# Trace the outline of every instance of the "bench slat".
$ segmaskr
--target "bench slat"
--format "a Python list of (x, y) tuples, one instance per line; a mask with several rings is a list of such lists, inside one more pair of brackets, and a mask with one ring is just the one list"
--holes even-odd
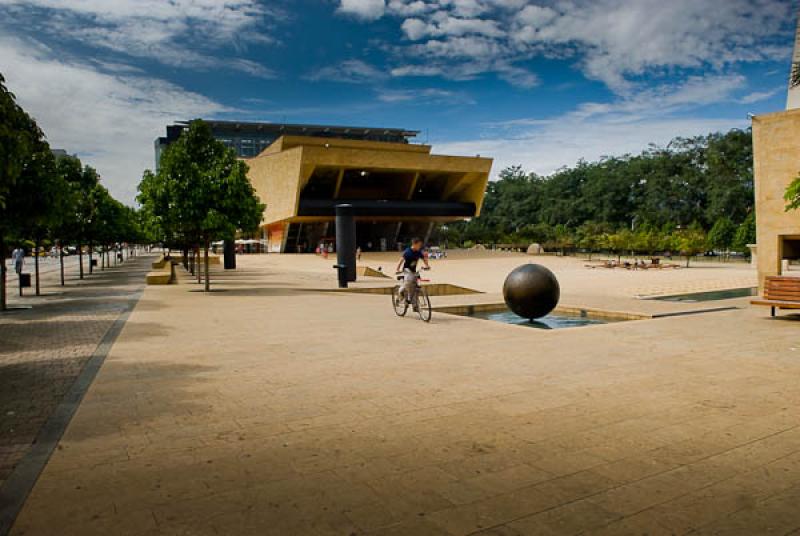
[(771, 287), (767, 287), (764, 292), (770, 293), (774, 292), (779, 293), (796, 294), (800, 294), (800, 289), (781, 288)]
[(754, 305), (771, 306), (788, 309), (800, 309), (800, 301), (787, 301), (777, 300), (760, 299), (756, 300), (751, 300), (750, 303)]
[(800, 299), (800, 292), (791, 292), (770, 290), (770, 291), (765, 292), (764, 296), (773, 299), (779, 299), (779, 297), (790, 299)]

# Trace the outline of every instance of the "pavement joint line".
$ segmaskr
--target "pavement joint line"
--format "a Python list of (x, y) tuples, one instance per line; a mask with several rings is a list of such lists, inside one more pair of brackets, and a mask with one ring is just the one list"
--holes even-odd
[(103, 336), (96, 348), (67, 393), (40, 430), (31, 448), (0, 488), (0, 536), (7, 536), (33, 488), (85, 395), (103, 364), (110, 350), (142, 295), (144, 291), (144, 284), (129, 297), (127, 304)]
[(740, 307), (732, 306), (722, 306), (718, 307), (693, 310), (661, 313), (657, 313), (652, 316), (653, 319), (693, 315), (707, 313), (728, 311), (741, 309)]

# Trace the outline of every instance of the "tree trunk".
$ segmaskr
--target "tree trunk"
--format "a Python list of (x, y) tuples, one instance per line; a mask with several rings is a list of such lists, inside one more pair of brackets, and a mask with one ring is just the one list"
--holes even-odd
[(186, 244), (183, 249), (183, 265), (185, 270), (189, 270), (189, 248)]
[(59, 241), (59, 251), (60, 273), (60, 280), (61, 286), (65, 286), (64, 265), (63, 243)]
[(205, 281), (205, 291), (208, 292), (210, 291), (210, 285), (209, 262), (209, 256), (208, 252), (210, 245), (208, 240), (205, 241), (204, 259)]
[(38, 296), (40, 295), (40, 283), (39, 260), (39, 241), (37, 240), (35, 244), (34, 251), (34, 257), (35, 279), (35, 295)]
[(79, 279), (82, 280), (84, 279), (83, 255), (82, 250), (82, 244), (78, 243), (79, 266)]
[(200, 265), (200, 248), (199, 243), (195, 248), (195, 253), (194, 257), (196, 266), (195, 268), (196, 272), (197, 282), (199, 285), (202, 281), (202, 277)]
[(1, 234), (0, 237), (0, 311), (5, 311), (7, 308), (7, 279), (6, 274), (7, 270), (6, 266), (5, 249), (5, 243)]

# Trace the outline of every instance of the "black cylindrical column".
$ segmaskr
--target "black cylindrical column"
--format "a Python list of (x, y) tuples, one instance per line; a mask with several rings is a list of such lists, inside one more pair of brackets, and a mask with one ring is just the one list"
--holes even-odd
[(225, 239), (224, 242), (223, 256), (224, 258), (224, 269), (236, 269), (235, 242), (233, 238), (229, 239)]
[(345, 266), (347, 281), (351, 282), (356, 281), (356, 233), (354, 217), (354, 207), (349, 204), (341, 204), (335, 206), (336, 218), (336, 240), (337, 264)]

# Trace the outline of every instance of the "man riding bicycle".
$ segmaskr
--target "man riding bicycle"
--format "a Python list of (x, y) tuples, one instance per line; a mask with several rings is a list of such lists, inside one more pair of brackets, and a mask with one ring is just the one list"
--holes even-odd
[(417, 262), (421, 259), (426, 270), (430, 269), (427, 258), (423, 251), (423, 241), (419, 238), (412, 238), (410, 247), (405, 249), (399, 262), (397, 267), (396, 272), (400, 273), (402, 267), (402, 272), (404, 276), (404, 281), (401, 294), (405, 299), (407, 303), (411, 303), (417, 284)]

